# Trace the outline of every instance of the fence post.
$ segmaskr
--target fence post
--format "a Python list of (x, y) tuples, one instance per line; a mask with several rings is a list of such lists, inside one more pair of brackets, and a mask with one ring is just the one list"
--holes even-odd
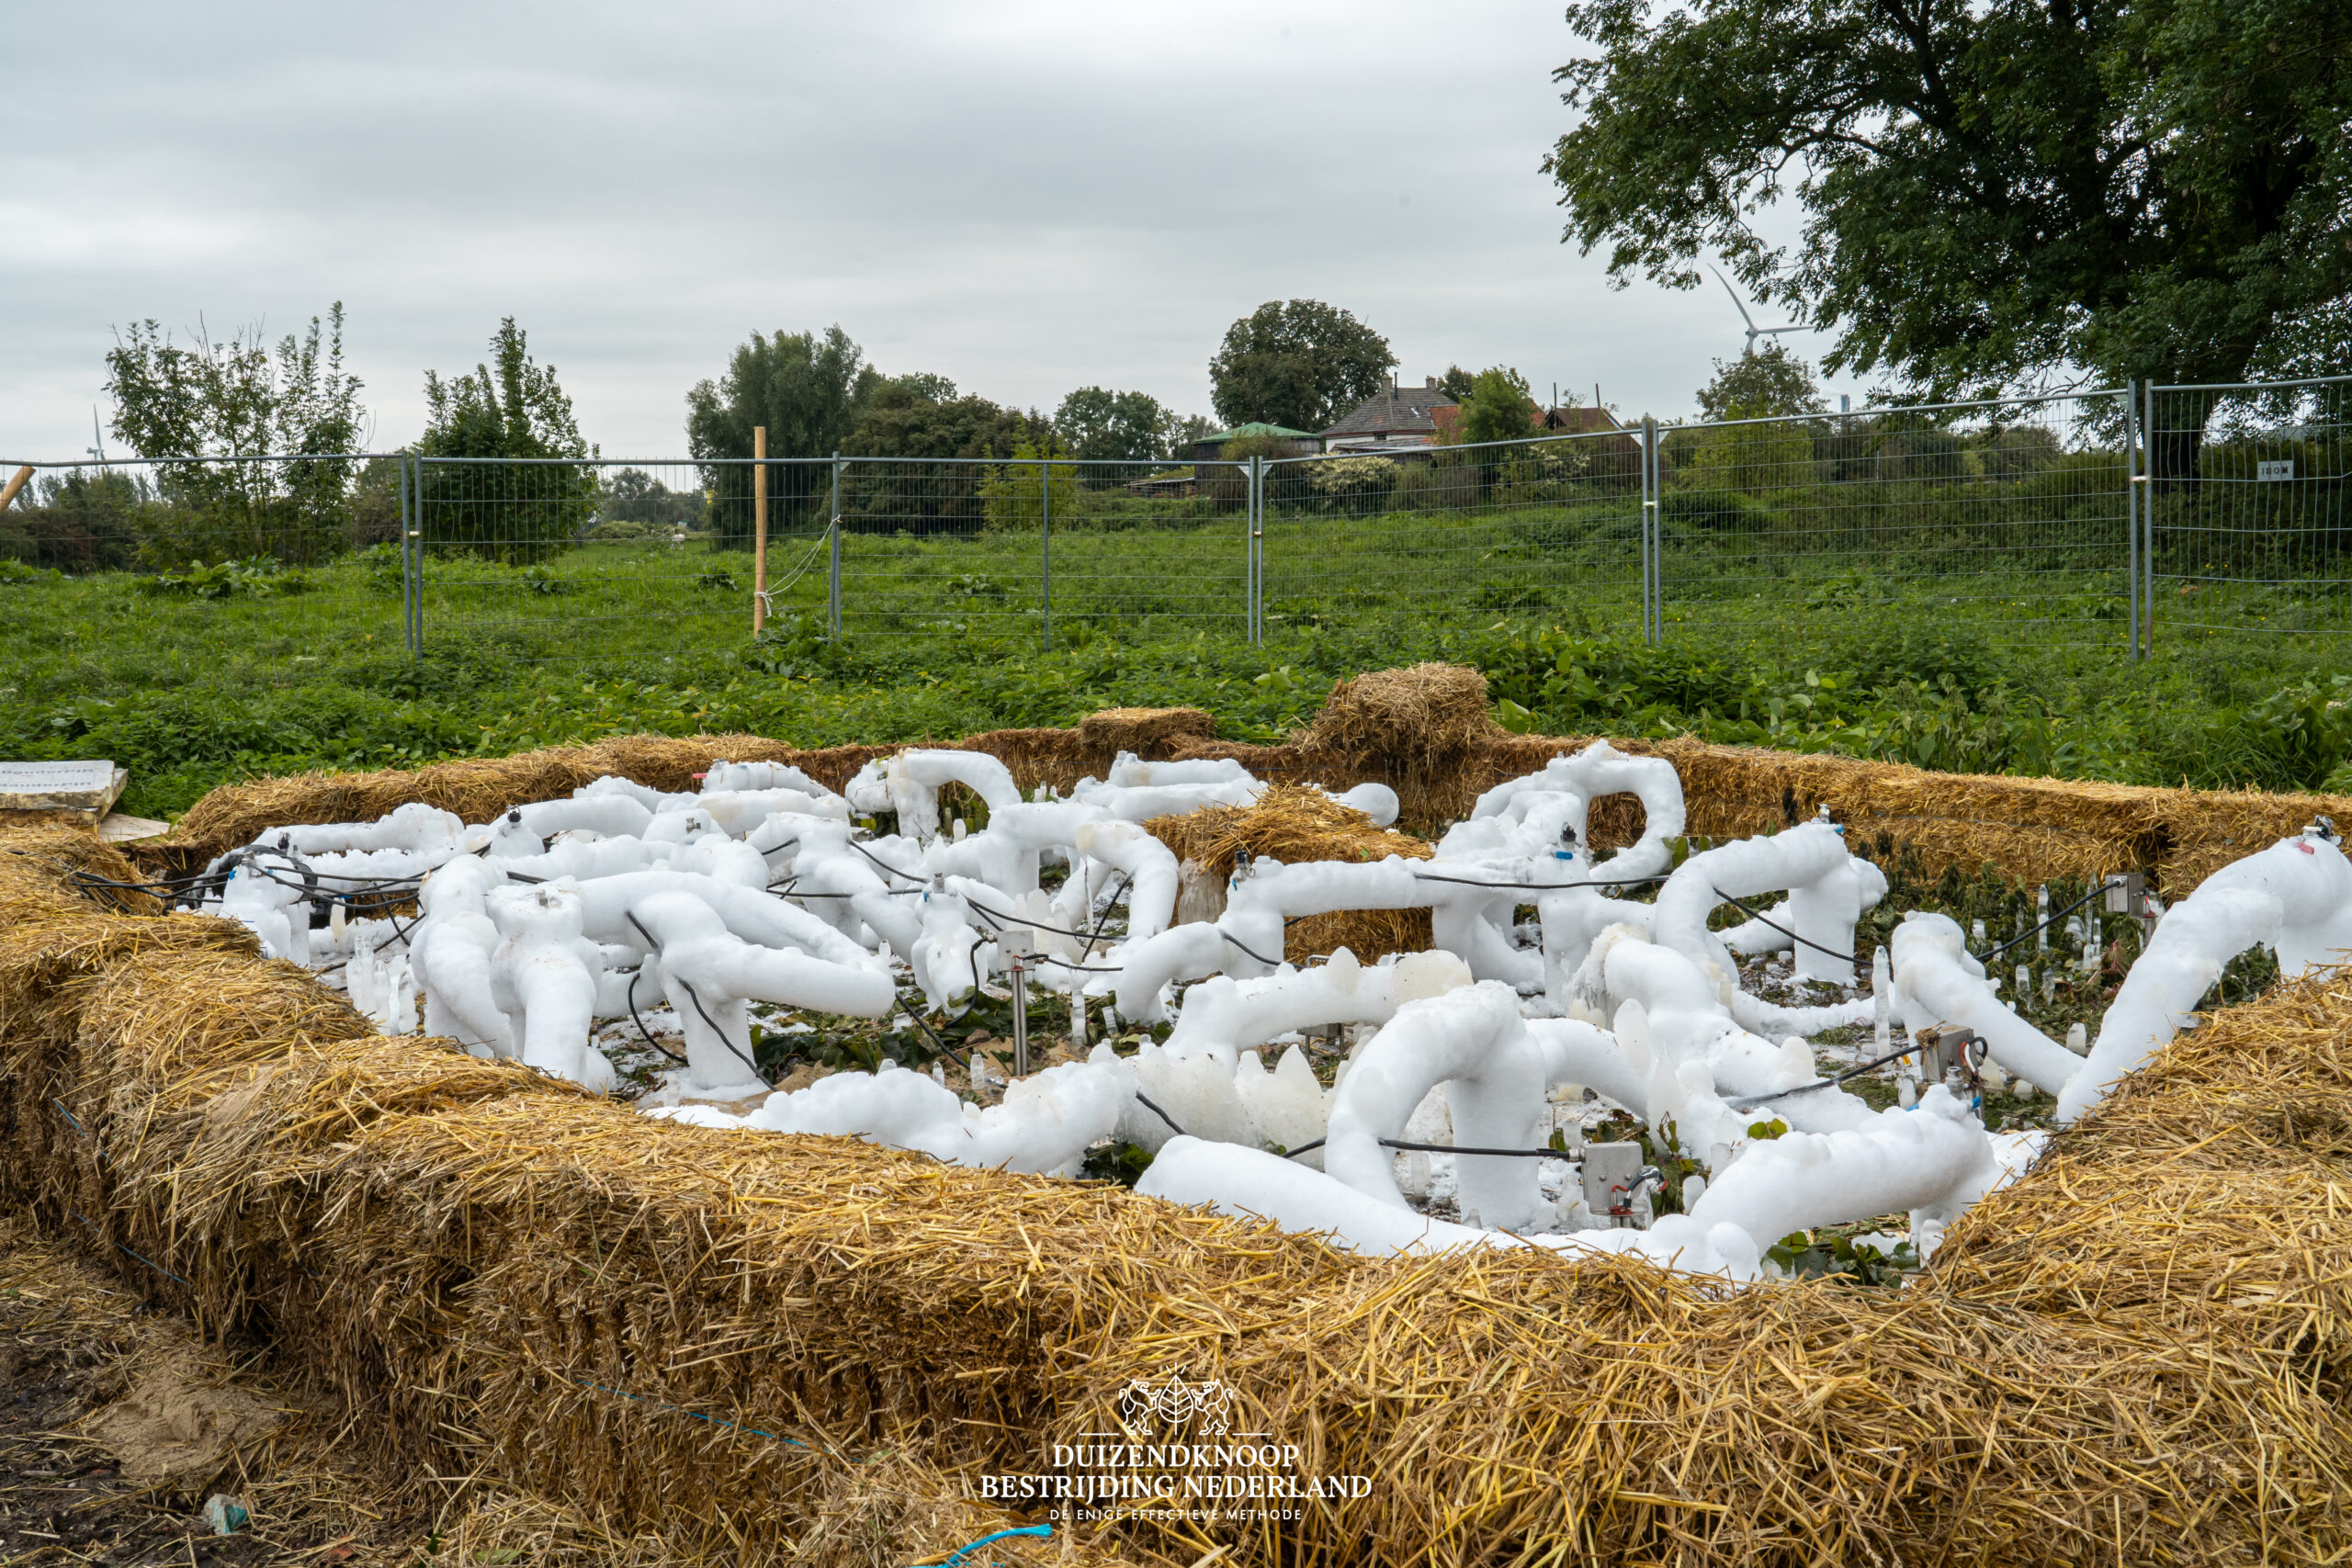
[(2129, 658), (2135, 661), (2143, 657), (2142, 629), (2143, 607), (2140, 516), (2138, 403), (2138, 381), (2127, 378), (2124, 388), (2123, 449), (2127, 506), (2127, 588), (2129, 627)]
[(828, 636), (838, 642), (842, 635), (842, 480), (844, 465), (837, 449), (833, 455), (831, 513), (829, 527), (828, 620)]
[(1264, 458), (1261, 453), (1251, 455), (1248, 507), (1249, 528), (1248, 623), (1250, 644), (1262, 646), (1264, 558), (1263, 553), (1264, 513)]
[(2153, 650), (2154, 613), (2154, 524), (2155, 489), (2154, 485), (2154, 384), (2152, 378), (2141, 384), (2143, 412), (2139, 424), (2140, 462), (2138, 478), (2140, 537), (2141, 594), (2143, 611), (2139, 657), (2144, 660)]
[(1041, 582), (1044, 649), (1050, 652), (1051, 643), (1050, 484), (1051, 459), (1040, 457), (1041, 488)]
[(406, 639), (412, 657), (421, 657), (423, 642), (423, 604), (424, 595), (422, 551), (424, 503), (421, 455), (411, 452), (401, 466), (404, 481), (401, 534), (402, 586)]
[(763, 629), (766, 615), (768, 520), (768, 498), (765, 426), (753, 428), (753, 479), (755, 525), (752, 626), (753, 636), (757, 637)]
[(1656, 646), (1662, 637), (1662, 606), (1659, 602), (1659, 501), (1658, 444), (1656, 419), (1645, 414), (1642, 428), (1642, 490), (1641, 562), (1643, 595), (1643, 628), (1645, 644)]

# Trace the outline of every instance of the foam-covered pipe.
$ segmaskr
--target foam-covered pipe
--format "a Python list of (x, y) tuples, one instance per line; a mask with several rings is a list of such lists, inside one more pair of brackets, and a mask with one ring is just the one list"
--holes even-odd
[(779, 1133), (856, 1137), (888, 1147), (917, 1150), (950, 1164), (1021, 1172), (1074, 1175), (1087, 1147), (1109, 1135), (1116, 1122), (1120, 1096), (1114, 1076), (1091, 1064), (1064, 1064), (1008, 1086), (1003, 1103), (986, 1109), (965, 1107), (956, 1095), (929, 1078), (886, 1061), (880, 1072), (835, 1074), (801, 1091), (772, 1094), (759, 1109), (740, 1119), (691, 1107), (650, 1112), (703, 1125), (735, 1125)]
[(1679, 779), (1671, 763), (1664, 759), (1630, 756), (1603, 741), (1596, 741), (1572, 756), (1552, 758), (1544, 769), (1497, 786), (1482, 795), (1472, 809), (1473, 819), (1499, 816), (1528, 795), (1560, 793), (1574, 796), (1572, 821), (1581, 843), (1587, 839), (1589, 802), (1607, 794), (1634, 794), (1643, 804), (1645, 826), (1639, 840), (1608, 859), (1602, 869), (1628, 878), (1665, 871), (1671, 863), (1667, 840), (1684, 836), (1687, 812)]
[(718, 913), (729, 931), (742, 940), (772, 947), (798, 949), (831, 963), (880, 972), (880, 960), (813, 914), (766, 893), (707, 876), (663, 869), (594, 879), (580, 884), (584, 932), (591, 940), (645, 951), (645, 940), (626, 917), (636, 902), (661, 893), (685, 893), (703, 901)]
[(1167, 1018), (1159, 995), (1170, 983), (1212, 976), (1226, 965), (1229, 945), (1219, 928), (1204, 922), (1190, 922), (1170, 928), (1148, 940), (1125, 946), (1114, 955), (1120, 971), (1114, 981), (1117, 1008), (1121, 1017), (1138, 1022), (1159, 1022)]
[(2060, 1095), (2055, 1118), (2062, 1126), (2075, 1120), (2171, 1040), (2237, 954), (2256, 944), (2276, 947), (2282, 976), (2291, 978), (2312, 967), (2344, 963), (2352, 945), (2352, 867), (2327, 833), (2308, 829), (2219, 870), (2164, 914), (2141, 957), (2133, 964), (2107, 1011), (2088, 1057)]
[[(1336, 1179), (1395, 1207), (1407, 1206), (1395, 1180), (1393, 1155), (1379, 1141), (1401, 1137), (1411, 1112), (1438, 1083), (1448, 1083), (1447, 1102), (1458, 1145), (1508, 1149), (1534, 1146), (1544, 1102), (1544, 1059), (1520, 1019), (1516, 998), (1506, 986), (1487, 983), (1402, 1005), (1372, 1043), (1361, 1047), (1333, 1098), (1324, 1154), (1325, 1170)], [(1535, 1163), (1525, 1158), (1463, 1154), (1455, 1156), (1460, 1203), (1487, 1225), (1518, 1229), (1532, 1224), (1543, 1201)]]
[(580, 901), (576, 889), (560, 885), (493, 889), (487, 897), (488, 911), (503, 940), (492, 954), (490, 974), (492, 1000), (508, 1020), (510, 1032), (526, 1065), (571, 1080), (599, 1093), (607, 1092), (617, 1079), (609, 1061), (589, 1043), (596, 1009), (600, 957), (582, 933)]
[(1751, 1237), (1735, 1226), (1706, 1227), (1683, 1215), (1665, 1215), (1648, 1231), (1615, 1230), (1526, 1236), (1440, 1221), (1357, 1190), (1338, 1179), (1269, 1153), (1180, 1136), (1163, 1147), (1136, 1186), (1137, 1194), (1239, 1217), (1270, 1220), (1290, 1233), (1321, 1235), (1337, 1247), (1364, 1255), (1430, 1255), (1474, 1248), (1536, 1246), (1571, 1257), (1607, 1254), (1639, 1256), (1665, 1268), (1745, 1281), (1758, 1278), (1761, 1259)]
[(1440, 996), (1473, 984), (1467, 966), (1453, 953), (1434, 951), (1402, 955), (1391, 962), (1366, 965), (1343, 947), (1322, 964), (1247, 980), (1220, 976), (1204, 980), (1187, 992), (1180, 1016), (1163, 1047), (1172, 1057), (1212, 1055), (1230, 1069), (1241, 1051), (1266, 1043), (1283, 1033), (1329, 1023), (1385, 1023), (1407, 1002)]
[(706, 795), (734, 792), (789, 790), (811, 796), (839, 800), (842, 797), (797, 767), (778, 761), (740, 762), (715, 759), (704, 775), (700, 791)]
[(426, 1033), (452, 1038), (481, 1055), (514, 1056), (517, 1051), (508, 1019), (495, 1003), (492, 980), (492, 956), (503, 939), (485, 910), (488, 893), (505, 884), (503, 870), (479, 858), (462, 857), (436, 869), (423, 884), (418, 896), (422, 917), (412, 931), (410, 952), (411, 975), (425, 998), (424, 1023)]
[(1072, 842), (1079, 852), (1127, 876), (1127, 942), (1146, 941), (1169, 928), (1180, 886), (1180, 866), (1175, 855), (1158, 839), (1136, 824), (1108, 820), (1078, 826)]
[(397, 849), (413, 851), (447, 850), (454, 848), (466, 824), (456, 814), (413, 801), (399, 807), (372, 823), (291, 825), (270, 829), (254, 840), (256, 845), (290, 849), (305, 855), (341, 851)]
[(1928, 1210), (1942, 1217), (1997, 1180), (2000, 1170), (1984, 1130), (1969, 1109), (1940, 1084), (1928, 1089), (1914, 1111), (1889, 1110), (1865, 1128), (1823, 1134), (1793, 1132), (1773, 1140), (1751, 1144), (1714, 1177), (1690, 1211), (1690, 1219), (1703, 1225), (1735, 1224), (1763, 1246), (1808, 1227), (1845, 1223), (1898, 1211)]
[[(927, 844), (940, 832), (939, 790), (951, 784), (960, 784), (980, 795), (991, 816), (1005, 807), (1023, 804), (1021, 790), (1003, 761), (985, 752), (951, 750), (909, 750), (885, 761), (880, 773), (881, 794), (899, 818), (900, 832), (919, 844)], [(853, 795), (852, 805), (861, 804)]]
[(746, 1000), (754, 998), (826, 1012), (868, 1017), (885, 1016), (896, 1003), (895, 988), (888, 976), (867, 968), (831, 964), (798, 952), (752, 946), (732, 933), (715, 908), (689, 891), (661, 891), (633, 901), (627, 910), (630, 924), (650, 937), (657, 952), (650, 964), (679, 1017), (687, 1046), (689, 1084), (699, 1092), (757, 1092), (767, 1088), (752, 1069)]
[(1264, 786), (1252, 779), (1238, 782), (1141, 784), (1129, 786), (1082, 783), (1072, 791), (1072, 799), (1097, 807), (1114, 819), (1137, 822), (1216, 807), (1250, 806), (1263, 792)]
[(813, 795), (791, 788), (706, 792), (696, 801), (724, 832), (740, 840), (778, 813), (815, 817), (845, 824), (849, 821), (848, 802), (829, 793)]
[(1894, 931), (1890, 943), (1893, 998), (1911, 1032), (1942, 1022), (1973, 1028), (1985, 1043), (1988, 1055), (2007, 1073), (2060, 1092), (2083, 1066), (2081, 1059), (2037, 1030), (2004, 1003), (1986, 979), (1982, 964), (1967, 952), (1963, 931), (1950, 917), (1914, 910)]
[[(1821, 1008), (1782, 1008), (1737, 990), (1737, 963), (1705, 922), (1725, 897), (1745, 898), (1788, 890), (1799, 936), (1833, 955), (1851, 953), (1854, 927), (1872, 886), (1883, 894), (1883, 875), (1866, 875), (1851, 865), (1842, 835), (1833, 824), (1815, 819), (1772, 836), (1722, 845), (1691, 856), (1669, 876), (1660, 891), (1651, 919), (1652, 940), (1684, 955), (1728, 988), (1724, 999), (1739, 1024), (1762, 1034), (1808, 1034), (1864, 1021), (1871, 1015), (1869, 1001)], [(1797, 901), (1799, 889), (1813, 889), (1804, 902)]]

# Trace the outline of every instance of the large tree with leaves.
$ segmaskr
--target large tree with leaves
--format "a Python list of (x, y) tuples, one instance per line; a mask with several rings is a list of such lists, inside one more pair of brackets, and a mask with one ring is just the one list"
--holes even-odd
[(570, 547), (594, 520), (601, 491), (592, 460), (596, 453), (584, 440), (554, 365), (539, 365), (529, 354), (526, 332), (509, 316), (492, 336), (490, 360), (449, 380), (428, 369), (424, 388), (429, 423), (416, 448), (422, 457), (424, 531), (427, 546), (452, 547), (514, 565), (538, 560)]
[(203, 459), (158, 465), (157, 488), (166, 505), (142, 511), (141, 554), (153, 565), (175, 565), (200, 557), (269, 555), (298, 563), (320, 559), (347, 546), (353, 465), (344, 461), (257, 460), (268, 456), (350, 454), (362, 443), (361, 380), (342, 367), (343, 306), (338, 301), (301, 336), (287, 335), (271, 350), (257, 324), (216, 340), (201, 324), (184, 345), (152, 320), (130, 325), (107, 356), (113, 433), (144, 458)]
[[(1781, 302), (1838, 334), (1824, 363), (1830, 370), (1885, 368), (1928, 393), (1983, 390), (2072, 373), (2205, 383), (2352, 363), (2352, 10), (2340, 0), (1705, 0), (1659, 12), (1646, 0), (1579, 0), (1567, 19), (1599, 51), (1555, 73), (1580, 120), (1545, 160), (1569, 214), (1566, 237), (1588, 250), (1607, 246), (1611, 275), (1694, 287), (1702, 253), (1721, 253), (1758, 297)], [(1750, 225), (1754, 213), (1787, 197), (1805, 217), (1795, 243), (1776, 246)]]
[(1387, 384), (1388, 374), (1397, 362), (1385, 338), (1345, 310), (1317, 300), (1270, 301), (1231, 325), (1210, 366), (1214, 412), (1229, 425), (1258, 422), (1312, 432), (1323, 430)]
[[(753, 333), (735, 349), (722, 377), (699, 382), (686, 394), (688, 450), (698, 459), (750, 459), (753, 455), (753, 429), (765, 428), (765, 450), (772, 458), (820, 458), (842, 449), (863, 410), (885, 379), (866, 360), (860, 346), (836, 324), (821, 332)], [(713, 466), (704, 470), (706, 488), (715, 496), (714, 525), (730, 543), (748, 540), (752, 525), (752, 485), (748, 468)], [(772, 466), (768, 479), (772, 504), (779, 514), (823, 503), (830, 495), (830, 465), (780, 462)]]

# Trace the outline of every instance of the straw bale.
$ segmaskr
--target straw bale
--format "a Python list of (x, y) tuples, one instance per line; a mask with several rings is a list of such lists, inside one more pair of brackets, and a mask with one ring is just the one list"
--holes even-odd
[(1501, 731), (1491, 719), (1485, 676), (1472, 668), (1425, 662), (1407, 669), (1371, 671), (1337, 683), (1301, 739), (1308, 749), (1351, 759), (1429, 763), (1462, 756)]
[(1206, 740), (1215, 738), (1215, 721), (1207, 712), (1193, 707), (1118, 707), (1102, 710), (1082, 719), (1079, 727), (1080, 737), (1090, 748), (1114, 755), (1125, 750), (1146, 760), (1165, 759), (1171, 745), (1181, 740)]
[[(1232, 1562), (2324, 1562), (2352, 1554), (2352, 1252), (2339, 1175), (2352, 1146), (2352, 984), (2335, 976), (2215, 1014), (1955, 1227), (1935, 1270), (1899, 1292), (1812, 1283), (1735, 1292), (1626, 1261), (1566, 1262), (1538, 1251), (1382, 1261), (1104, 1188), (956, 1168), (855, 1143), (654, 1124), (558, 1082), (433, 1042), (383, 1039), (224, 921), (117, 917), (78, 896), (50, 856), (0, 854), (0, 1109), (10, 1184), (46, 1223), (98, 1245), (126, 1282), (219, 1328), (264, 1335), (343, 1397), (358, 1443), (411, 1470), (477, 1476), (620, 1541), (660, 1528), (665, 1551), (756, 1561), (913, 1561), (989, 1513), (947, 1506), (979, 1472), (1045, 1470), (1049, 1443), (1102, 1428), (1108, 1399), (1131, 1376), (1224, 1377), (1261, 1427), (1308, 1449), (1308, 1469), (1372, 1474), (1373, 1495), (1252, 1528), (1135, 1522), (1080, 1540), (1081, 1551), (1180, 1565), (1221, 1544)], [(1692, 784), (1694, 833), (1832, 809), (2013, 831), (2029, 868), (2067, 863), (2043, 840), (2158, 851), (2181, 793), (1926, 775), (1899, 767), (1653, 742)], [(1363, 853), (1416, 851), (1300, 791), (1245, 812), (1150, 824), (1178, 852), (1211, 864), (1243, 845), (1286, 860), (1334, 833)], [(2202, 818), (2207, 842), (2308, 804), (2275, 796)], [(1464, 754), (1460, 788), (1547, 745), (1517, 739)], [(1955, 836), (1942, 853), (2001, 840)]]
[[(1150, 820), (1144, 825), (1179, 857), (1215, 877), (1229, 876), (1239, 851), (1287, 863), (1319, 861), (1373, 862), (1393, 855), (1426, 860), (1435, 852), (1425, 840), (1375, 826), (1368, 816), (1310, 786), (1276, 784), (1249, 807), (1214, 807)], [(1284, 957), (1295, 963), (1344, 947), (1367, 963), (1391, 953), (1425, 951), (1433, 940), (1427, 909), (1340, 911), (1294, 919), (1284, 930)]]

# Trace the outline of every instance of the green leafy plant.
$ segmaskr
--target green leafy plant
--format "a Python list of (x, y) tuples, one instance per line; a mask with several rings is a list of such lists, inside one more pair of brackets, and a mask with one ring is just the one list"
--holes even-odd
[(1917, 1270), (1921, 1264), (1909, 1241), (1897, 1243), (1891, 1250), (1883, 1251), (1874, 1244), (1855, 1242), (1849, 1235), (1838, 1234), (1817, 1240), (1810, 1231), (1794, 1232), (1766, 1249), (1765, 1258), (1797, 1279), (1835, 1278), (1865, 1287), (1889, 1287), (1899, 1283), (1904, 1274)]

